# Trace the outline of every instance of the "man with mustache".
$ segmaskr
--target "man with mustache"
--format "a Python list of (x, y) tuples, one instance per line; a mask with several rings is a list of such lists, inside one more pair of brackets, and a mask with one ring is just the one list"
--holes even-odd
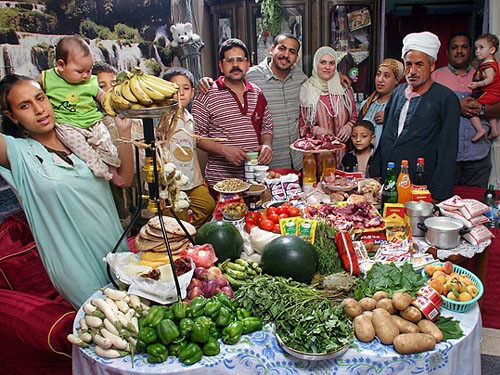
[[(195, 131), (197, 135), (205, 138), (198, 139), (197, 144), (199, 148), (207, 152), (207, 162), (205, 168), (205, 178), (211, 190), (218, 181), (230, 178), (244, 179), (244, 162), (250, 159), (247, 152), (259, 152), (258, 164), (269, 164), (273, 158), (272, 140), (273, 136), (273, 123), (266, 99), (260, 88), (247, 80), (245, 76), (249, 68), (249, 55), (247, 47), (241, 40), (232, 38), (225, 41), (221, 44), (219, 51), (219, 68), (222, 74), (216, 81), (212, 83), (207, 92), (197, 94), (193, 103), (192, 113), (195, 121)], [(220, 138), (225, 140), (216, 141), (206, 138)]]
[[(476, 132), (468, 117), (461, 116), (460, 120), (458, 153), (457, 158), (455, 184), (466, 186), (476, 186), (486, 188), (488, 185), (489, 176), (492, 168), (490, 157), (490, 141), (487, 137), (483, 137), (474, 143), (471, 139), (475, 136)], [(459, 32), (451, 35), (448, 41), (447, 55), (448, 57), (448, 65), (433, 72), (431, 76), (434, 81), (442, 84), (453, 90), (460, 100), (461, 106), (470, 98), (471, 91), (468, 85), (472, 80), (475, 70), (470, 64), (471, 56), (471, 48), (472, 44), (470, 36), (465, 33)], [(487, 129), (489, 129), (488, 121), (482, 116), (481, 123)]]
[(399, 85), (393, 92), (385, 110), (385, 118), (380, 142), (375, 152), (370, 169), (370, 176), (380, 176), (384, 181), (386, 174), (386, 168), (389, 161), (395, 162), (397, 176), (402, 159), (409, 160), (410, 181), (414, 176), (418, 157), (424, 157), (428, 187), (434, 202), (449, 198), (452, 194), (455, 178), (455, 167), (457, 155), (460, 106), (457, 96), (448, 88), (432, 80), (431, 76), (440, 46), (440, 42), (437, 36), (429, 32), (409, 33), (403, 40), (402, 57), (404, 61), (405, 73), (407, 83)]

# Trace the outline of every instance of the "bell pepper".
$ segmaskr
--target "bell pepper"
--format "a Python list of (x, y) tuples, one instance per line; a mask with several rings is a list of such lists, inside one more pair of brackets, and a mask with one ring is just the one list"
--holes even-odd
[(215, 326), (215, 322), (210, 318), (207, 316), (201, 316), (195, 319), (194, 318), (194, 322), (199, 322), (208, 325), (209, 327), (214, 326)]
[(173, 340), (179, 337), (180, 333), (175, 323), (170, 319), (164, 319), (157, 325), (157, 335), (161, 343), (166, 346), (170, 344)]
[(243, 332), (243, 322), (241, 321), (235, 320), (222, 329), (222, 339), (223, 343), (231, 345), (237, 343), (241, 337)]
[(206, 304), (204, 308), (204, 312), (205, 316), (207, 316), (213, 319), (216, 319), (220, 311), (221, 305), (220, 301), (214, 298), (211, 298)]
[(243, 334), (247, 334), (255, 331), (262, 330), (263, 326), (261, 319), (257, 317), (253, 317), (251, 316), (245, 318), (241, 320), (243, 324)]
[(188, 343), (186, 340), (182, 340), (180, 341), (171, 343), (168, 347), (169, 353), (172, 356), (178, 357), (181, 351)]
[(224, 306), (230, 310), (230, 311), (234, 311), (235, 310), (235, 306), (232, 303), (227, 294), (223, 292), (220, 292), (216, 294), (216, 295), (217, 300), (222, 304), (220, 305)]
[(179, 331), (181, 336), (186, 337), (190, 336), (194, 323), (194, 322), (192, 319), (188, 318), (183, 318), (179, 323)]
[(155, 343), (147, 346), (148, 360), (148, 362), (153, 363), (159, 363), (163, 362), (167, 359), (168, 355), (168, 349), (163, 344), (159, 343)]
[(174, 318), (174, 320), (179, 321), (184, 318), (186, 317), (186, 309), (187, 307), (185, 303), (180, 300), (179, 301), (173, 304), (172, 306), (172, 310)]
[(221, 333), (219, 329), (215, 326), (211, 326), (209, 329), (209, 333), (210, 337), (215, 337), (213, 338), (219, 339), (221, 337)]
[(141, 340), (146, 344), (151, 344), (157, 341), (157, 334), (156, 329), (155, 329), (151, 327), (143, 327), (139, 332), (137, 335), (137, 340)]
[(236, 316), (238, 320), (243, 320), (243, 319), (251, 316), (251, 314), (247, 309), (240, 307), (239, 306), (236, 310)]
[(193, 299), (189, 304), (186, 309), (186, 316), (189, 318), (195, 318), (200, 316), (203, 315), (205, 306), (208, 301), (209, 300), (202, 296), (198, 296)]
[(226, 326), (234, 320), (234, 316), (233, 312), (226, 307), (225, 306), (221, 306), (220, 311), (215, 321), (216, 325), (220, 327), (224, 327)]
[(149, 327), (156, 328), (159, 323), (165, 318), (166, 310), (167, 309), (163, 306), (157, 305), (153, 305), (149, 310), (147, 314), (142, 323), (144, 327)]
[(148, 344), (147, 344), (143, 341), (139, 339), (138, 339), (136, 343), (135, 350), (136, 352), (141, 353), (145, 353), (147, 352), (147, 348)]
[(210, 336), (209, 335), (209, 331), (210, 325), (207, 324), (203, 322), (198, 321), (194, 321), (193, 328), (191, 333), (190, 340), (197, 343), (202, 343), (202, 344), (207, 342)]
[(197, 344), (193, 342), (189, 343), (183, 348), (179, 354), (179, 358), (181, 362), (187, 365), (190, 365), (195, 363), (199, 361), (203, 356), (203, 352), (201, 348), (198, 344)]
[(209, 337), (209, 340), (203, 345), (202, 350), (204, 355), (210, 356), (214, 356), (219, 354), (220, 352), (220, 346), (217, 339), (213, 337)]
[(166, 312), (165, 313), (165, 318), (167, 319), (174, 320), (174, 313), (171, 307), (165, 307)]

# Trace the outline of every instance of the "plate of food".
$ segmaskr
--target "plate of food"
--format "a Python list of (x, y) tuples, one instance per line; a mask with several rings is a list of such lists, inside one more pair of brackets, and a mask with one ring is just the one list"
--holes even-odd
[(317, 153), (330, 152), (338, 150), (345, 148), (345, 144), (333, 135), (323, 135), (319, 136), (307, 136), (303, 138), (298, 139), (290, 145), (290, 148), (297, 151), (311, 153)]
[(231, 178), (220, 181), (213, 186), (214, 190), (220, 193), (225, 194), (235, 194), (243, 192), (249, 189), (251, 184), (247, 183), (240, 179), (236, 178)]
[(334, 180), (326, 180), (322, 181), (322, 184), (331, 191), (343, 191), (345, 192), (350, 191), (356, 188), (357, 188), (357, 183), (351, 181), (344, 178), (338, 178)]
[(339, 349), (335, 351), (324, 353), (308, 353), (296, 350), (286, 345), (281, 338), (277, 332), (276, 337), (278, 343), (283, 350), (287, 353), (294, 357), (305, 360), (309, 361), (313, 361), (326, 360), (337, 358), (341, 356), (349, 349), (349, 345), (345, 345)]

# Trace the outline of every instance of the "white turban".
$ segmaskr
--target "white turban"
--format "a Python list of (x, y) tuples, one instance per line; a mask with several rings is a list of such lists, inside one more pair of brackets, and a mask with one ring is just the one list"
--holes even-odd
[(411, 33), (405, 36), (403, 40), (402, 56), (403, 60), (406, 53), (411, 50), (416, 50), (425, 53), (435, 59), (437, 59), (437, 55), (441, 44), (438, 37), (434, 34), (430, 32), (425, 31), (418, 33)]

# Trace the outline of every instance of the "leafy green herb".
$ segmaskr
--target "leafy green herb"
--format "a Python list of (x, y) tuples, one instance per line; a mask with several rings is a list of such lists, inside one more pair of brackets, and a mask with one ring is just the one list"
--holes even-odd
[(451, 317), (447, 317), (439, 316), (434, 322), (439, 328), (443, 334), (444, 338), (443, 341), (446, 341), (450, 339), (457, 339), (463, 336), (463, 332), (460, 326), (459, 322)]
[(317, 251), (318, 257), (318, 272), (323, 275), (328, 275), (339, 272), (343, 270), (336, 246), (335, 241), (335, 237), (336, 231), (334, 227), (328, 224), (326, 220), (319, 220), (316, 229), (314, 245)]

